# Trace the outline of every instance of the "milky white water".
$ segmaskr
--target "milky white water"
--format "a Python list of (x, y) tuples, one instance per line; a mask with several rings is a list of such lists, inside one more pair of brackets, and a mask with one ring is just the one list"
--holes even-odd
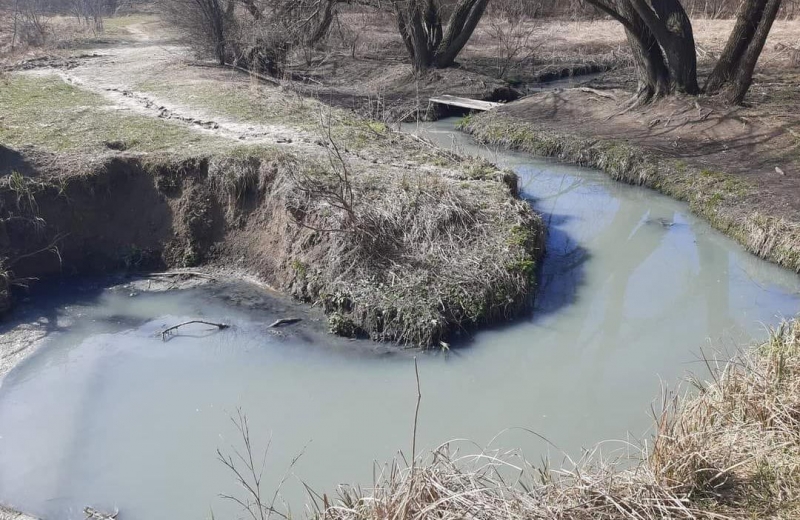
[[(214, 451), (238, 444), (230, 416), (240, 407), (248, 416), (257, 451), (271, 441), (264, 486), (270, 490), (282, 479), (292, 458), (303, 452), (281, 492), (297, 514), (305, 501), (301, 480), (320, 492), (332, 492), (340, 482), (370, 484), (373, 460), (387, 461), (401, 449), (409, 451), (416, 394), (411, 356), (311, 333), (276, 337), (266, 327), (283, 312), (235, 302), (259, 300), (261, 289), (236, 285), (233, 303), (226, 288), (204, 288), (131, 297), (128, 290), (77, 291), (78, 283), (50, 289), (28, 312), (52, 326), (44, 346), (5, 377), (0, 388), (0, 501), (48, 518), (82, 518), (82, 507), (119, 508), (125, 518), (150, 520), (202, 518), (235, 518), (237, 511), (216, 495), (239, 492)], [(533, 313), (514, 324), (479, 333), (451, 353), (420, 356), (423, 395), (417, 446), (428, 449), (452, 438), (466, 438), (482, 445), (522, 448), (529, 460), (548, 455), (558, 464), (564, 452), (576, 456), (599, 441), (645, 436), (650, 425), (649, 411), (664, 382), (672, 386), (688, 371), (702, 372), (699, 354), (712, 343), (727, 348), (766, 335), (765, 327), (798, 311), (800, 280), (795, 274), (757, 259), (691, 215), (685, 206), (647, 190), (614, 183), (601, 173), (475, 147), (467, 137), (452, 132), (453, 121), (443, 121), (417, 129), (444, 146), (486, 156), (521, 175), (525, 194), (549, 224), (548, 248)], [(185, 319), (203, 318), (231, 323), (233, 328), (219, 332), (197, 327), (164, 343), (156, 332)], [(552, 441), (554, 447), (522, 429), (532, 430)]]

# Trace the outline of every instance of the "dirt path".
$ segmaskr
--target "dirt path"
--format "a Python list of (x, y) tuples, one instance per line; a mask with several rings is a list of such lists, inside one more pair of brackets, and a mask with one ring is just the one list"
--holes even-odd
[(76, 61), (54, 62), (52, 67), (37, 68), (24, 73), (32, 75), (45, 75), (56, 74), (66, 82), (102, 95), (116, 109), (179, 123), (197, 132), (252, 144), (276, 144), (289, 145), (294, 151), (315, 149), (316, 135), (289, 126), (237, 120), (212, 110), (198, 108), (197, 104), (175, 102), (173, 95), (168, 100), (136, 86), (144, 84), (168, 85), (177, 80), (184, 85), (207, 80), (212, 77), (222, 83), (242, 84), (251, 80), (247, 76), (237, 71), (210, 68), (193, 60), (189, 49), (179, 44), (154, 20), (132, 24), (126, 28), (129, 36), (109, 45), (82, 50), (82, 55), (93, 57)]

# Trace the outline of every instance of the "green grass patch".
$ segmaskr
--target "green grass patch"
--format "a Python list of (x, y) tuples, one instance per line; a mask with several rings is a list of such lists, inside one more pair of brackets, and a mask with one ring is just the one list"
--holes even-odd
[(322, 111), (321, 104), (313, 100), (305, 99), (299, 96), (290, 95), (273, 88), (253, 83), (249, 86), (234, 82), (226, 85), (214, 80), (185, 82), (173, 81), (168, 83), (149, 80), (135, 85), (136, 90), (154, 95), (165, 101), (224, 116), (238, 121), (265, 124), (281, 124), (300, 129), (318, 124)]
[(179, 150), (183, 153), (206, 151), (210, 145), (220, 146), (220, 140), (195, 132), (176, 124), (119, 110), (98, 94), (68, 84), (55, 76), (43, 77), (12, 75), (5, 79), (0, 90), (0, 111), (2, 118), (0, 129), (0, 141), (13, 147), (32, 145), (56, 152), (75, 151), (108, 151), (107, 143), (122, 144), (127, 151), (154, 152)]

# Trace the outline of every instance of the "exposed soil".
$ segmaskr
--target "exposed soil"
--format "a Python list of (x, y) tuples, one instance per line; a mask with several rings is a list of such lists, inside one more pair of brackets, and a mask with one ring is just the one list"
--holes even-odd
[[(755, 188), (748, 200), (754, 205), (771, 208), (769, 212), (800, 223), (800, 115), (789, 112), (783, 104), (760, 104), (754, 108), (725, 106), (714, 99), (672, 98), (641, 108), (625, 112), (624, 104), (629, 98), (629, 92), (617, 90), (602, 91), (614, 99), (579, 89), (536, 94), (500, 109), (498, 114), (535, 124), (537, 129), (601, 140), (610, 139), (641, 147), (661, 157), (681, 160), (694, 167), (733, 175)], [(794, 77), (800, 81), (800, 71)]]

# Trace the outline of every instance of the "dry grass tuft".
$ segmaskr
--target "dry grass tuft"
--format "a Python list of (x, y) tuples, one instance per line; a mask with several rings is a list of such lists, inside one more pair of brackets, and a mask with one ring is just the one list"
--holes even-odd
[(374, 339), (424, 347), (444, 346), (454, 332), (476, 325), (511, 319), (529, 304), (538, 259), (543, 251), (544, 225), (527, 203), (516, 196), (499, 170), (482, 165), (480, 169), (442, 170), (363, 171), (335, 154), (331, 162), (285, 156), (272, 161), (228, 160), (219, 169), (213, 160), (208, 172), (215, 192), (223, 201), (229, 222), (245, 223), (250, 218), (249, 211), (264, 212), (264, 221), (272, 222), (280, 247), (263, 253), (275, 266), (281, 286), (296, 297), (321, 306), (328, 315), (332, 332), (347, 336), (367, 336)]
[(418, 460), (411, 468), (396, 461), (389, 466), (371, 489), (341, 487), (333, 503), (327, 496), (310, 504), (315, 517), (335, 520), (422, 519), (556, 519), (601, 520), (777, 518), (795, 518), (800, 486), (800, 321), (790, 321), (774, 331), (768, 341), (756, 349), (738, 355), (723, 367), (711, 367), (712, 382), (693, 381), (699, 393), (664, 400), (664, 411), (657, 416), (653, 444), (637, 453), (611, 462), (592, 451), (571, 468), (557, 471), (531, 466), (515, 452), (486, 452), (476, 455), (460, 455), (447, 444)]

